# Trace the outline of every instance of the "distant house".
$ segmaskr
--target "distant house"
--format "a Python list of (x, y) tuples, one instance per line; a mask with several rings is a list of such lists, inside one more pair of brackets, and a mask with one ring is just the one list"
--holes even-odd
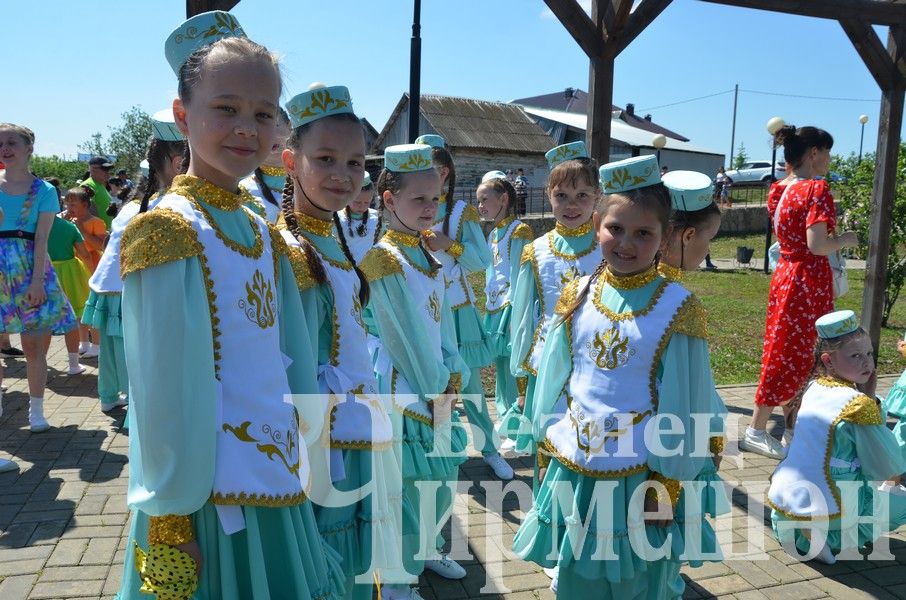
[[(522, 107), (513, 104), (438, 95), (421, 95), (419, 107), (419, 134), (439, 134), (445, 139), (456, 164), (457, 187), (474, 190), (484, 173), (490, 170), (523, 169), (531, 187), (543, 187), (548, 172), (544, 153), (557, 144)], [(387, 122), (375, 141), (372, 152), (382, 155), (387, 146), (408, 143), (409, 95), (404, 93)], [(369, 157), (370, 162), (378, 157)]]
[(365, 131), (365, 138), (367, 153), (372, 153), (373, 151), (374, 143), (380, 134), (366, 118), (362, 118), (361, 121)]

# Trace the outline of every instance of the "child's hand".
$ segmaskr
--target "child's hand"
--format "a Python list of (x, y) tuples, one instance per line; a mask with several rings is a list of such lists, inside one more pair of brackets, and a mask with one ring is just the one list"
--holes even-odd
[(428, 248), (430, 250), (435, 252), (440, 251), (445, 251), (451, 247), (454, 241), (449, 237), (441, 232), (432, 232), (432, 235), (421, 234), (424, 243)]
[(196, 574), (200, 576), (203, 561), (199, 546), (196, 540), (191, 541), (174, 547), (175, 548), (189, 555), (196, 563)]
[(898, 340), (897, 344), (897, 348), (900, 354), (905, 358), (906, 358), (906, 341), (900, 340)]
[(517, 397), (517, 404), (520, 411), (524, 411), (525, 405), (525, 395), (521, 395)]
[(865, 383), (858, 386), (859, 390), (863, 393), (871, 398), (874, 398), (877, 384), (877, 372), (875, 369), (870, 377)]

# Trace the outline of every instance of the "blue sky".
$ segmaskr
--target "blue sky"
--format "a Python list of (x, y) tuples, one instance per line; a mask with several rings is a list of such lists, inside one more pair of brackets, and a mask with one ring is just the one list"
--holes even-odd
[[(871, 118), (865, 129), (865, 152), (875, 151), (880, 91), (837, 22), (716, 5), (694, 0), (676, 0), (616, 60), (614, 104), (634, 103), (638, 112), (651, 112), (655, 121), (690, 138), (696, 144), (723, 153), (729, 153), (733, 97), (730, 93), (670, 107), (645, 109), (705, 95), (739, 88), (783, 94), (863, 99), (855, 102), (807, 99), (740, 92), (735, 143), (744, 143), (751, 158), (770, 157), (765, 122), (775, 114), (796, 125), (813, 124), (829, 130), (835, 138), (835, 153), (858, 152), (861, 113)], [(4, 39), (8, 57), (3, 71), (7, 80), (0, 120), (24, 124), (36, 130), (38, 154), (75, 154), (78, 143), (118, 122), (120, 114), (137, 104), (150, 113), (169, 105), (176, 92), (175, 78), (163, 56), (163, 41), (184, 16), (185, 0), (34, 0), (4, 3)], [(233, 11), (251, 37), (283, 56), (285, 100), (315, 81), (349, 86), (357, 112), (380, 130), (408, 85), (412, 0), (241, 0)], [(541, 0), (422, 0), (422, 92), (504, 101), (576, 87), (588, 90), (588, 60)]]

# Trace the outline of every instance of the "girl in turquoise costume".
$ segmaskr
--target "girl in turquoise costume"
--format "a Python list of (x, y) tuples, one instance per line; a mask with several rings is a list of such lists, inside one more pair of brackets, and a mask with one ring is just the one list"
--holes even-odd
[(493, 171), (486, 174), (476, 192), (479, 203), (478, 210), (482, 219), (494, 225), (487, 239), (493, 261), (486, 271), (484, 328), (494, 355), (496, 371), (496, 389), (495, 399), (498, 418), (497, 429), (500, 435), (506, 437), (502, 448), (512, 448), (522, 420), (521, 413), (516, 401), (519, 394), (510, 367), (510, 324), (512, 309), (510, 298), (519, 276), (519, 262), (524, 246), (535, 238), (531, 228), (514, 217), (515, 190), (501, 171)]
[[(2, 212), (0, 223), (0, 333), (20, 333), (25, 354), (29, 392), (29, 429), (36, 433), (48, 430), (50, 426), (45, 418), (43, 407), (47, 370), (45, 348), (51, 334), (62, 334), (72, 329), (76, 322), (72, 308), (61, 287), (48, 257), (47, 244), (54, 217), (59, 210), (59, 200), (55, 187), (31, 174), (28, 164), (33, 153), (35, 136), (30, 129), (9, 123), (0, 123), (0, 159), (6, 168), (0, 172), (0, 205)], [(3, 367), (0, 361), (0, 384), (3, 376)], [(0, 414), (2, 414), (2, 392), (0, 392)]]
[[(865, 544), (906, 523), (906, 491), (898, 484), (902, 473), (906, 472), (906, 463), (894, 435), (886, 426), (886, 414), (875, 396), (876, 378), (874, 354), (870, 338), (861, 327), (854, 311), (844, 310), (826, 314), (815, 322), (818, 335), (813, 379), (804, 392), (796, 421), (796, 429), (785, 458), (779, 463), (772, 476), (766, 500), (772, 509), (772, 529), (786, 551), (801, 561), (808, 557), (827, 564), (836, 563), (836, 555), (847, 549), (854, 558)], [(878, 500), (890, 510), (887, 514), (875, 514), (874, 503)], [(882, 481), (893, 482), (892, 491), (879, 491), (874, 488)], [(874, 517), (866, 522), (847, 524), (847, 518)]]
[(364, 256), (378, 241), (383, 233), (383, 222), (381, 212), (371, 207), (375, 193), (375, 187), (368, 172), (366, 170), (362, 188), (358, 195), (348, 204), (344, 210), (338, 213), (341, 227), (344, 228), (344, 236), (354, 259), (359, 263)]
[(278, 122), (278, 140), (267, 158), (252, 174), (241, 181), (240, 186), (246, 190), (253, 196), (255, 201), (247, 206), (271, 223), (276, 223), (281, 211), (282, 190), (286, 180), (286, 171), (282, 162), (282, 153), (286, 146), (286, 141), (290, 134), (290, 122), (289, 117), (284, 110), (280, 108)]
[[(512, 313), (510, 319), (510, 371), (515, 377), (518, 393), (517, 406), (530, 422), (534, 413), (533, 391), (542, 349), (554, 316), (554, 308), (565, 284), (578, 277), (590, 274), (600, 262), (597, 240), (592, 229), (593, 205), (601, 192), (596, 161), (589, 158), (583, 141), (557, 146), (546, 154), (551, 171), (545, 185), (556, 223), (554, 229), (526, 245), (519, 260), (519, 270), (511, 298)], [(530, 427), (525, 427), (517, 434), (516, 449), (521, 452), (535, 453), (535, 440)]]
[(167, 59), (179, 79), (179, 96), (173, 103), (174, 120), (192, 148), (187, 174), (178, 176), (156, 206), (131, 220), (122, 236), (121, 263), (124, 282), (122, 323), (130, 382), (130, 479), (127, 499), (133, 512), (120, 598), (142, 599), (147, 592), (172, 599), (331, 598), (343, 592), (339, 557), (321, 539), (307, 495), (310, 463), (299, 430), (321, 431), (322, 411), (286, 402), (288, 393), (316, 394), (316, 363), (310, 347), (317, 308), (311, 302), (303, 303), (283, 237), (262, 218), (241, 207), (249, 198), (237, 185), (272, 150), (281, 84), (277, 61), (267, 49), (247, 39), (232, 14), (214, 10), (189, 19), (172, 34), (166, 44)]
[[(424, 232), (426, 246), (441, 264), (448, 283), (447, 291), (453, 313), (460, 353), (472, 371), (467, 387), (463, 390), (465, 412), (475, 437), (473, 442), (497, 477), (503, 480), (511, 480), (514, 472), (497, 451), (493, 424), (490, 417), (479, 368), (489, 365), (494, 359), (475, 302), (474, 292), (468, 279), (468, 274), (485, 271), (491, 264), (490, 250), (480, 226), (479, 217), (474, 206), (463, 200), (454, 199), (456, 175), (454, 163), (443, 138), (438, 135), (429, 134), (418, 137), (416, 142), (432, 146), (433, 163), (441, 176), (443, 193), (434, 224)], [(448, 578), (450, 573), (438, 573)]]
[[(99, 331), (101, 340), (99, 361), (98, 392), (102, 411), (108, 411), (127, 404), (129, 383), (126, 365), (121, 320), (121, 303), (123, 283), (120, 273), (121, 236), (125, 228), (134, 216), (156, 205), (160, 193), (168, 188), (174, 177), (183, 171), (182, 165), (186, 146), (183, 136), (175, 126), (171, 109), (165, 109), (154, 114), (151, 119), (152, 133), (146, 153), (149, 169), (143, 188), (138, 189), (133, 201), (124, 205), (112, 222), (109, 239), (95, 271), (89, 281), (90, 292), (82, 318), (82, 323)], [(128, 416), (124, 421), (124, 427), (128, 427)]]
[[(435, 524), (422, 518), (422, 506), (435, 502), (438, 517), (453, 505), (447, 482), (455, 488), (467, 441), (456, 412), (451, 413), (451, 395), (459, 392), (468, 381), (471, 371), (462, 358), (457, 347), (455, 326), (446, 293), (446, 282), (440, 265), (425, 248), (421, 233), (434, 222), (441, 188), (438, 174), (432, 167), (430, 147), (423, 145), (389, 146), (384, 152), (385, 165), (377, 184), (382, 201), (387, 231), (376, 246), (367, 253), (361, 264), (370, 286), (370, 300), (364, 315), (369, 328), (381, 340), (375, 363), (379, 391), (392, 401), (393, 434), (398, 446), (402, 471), (403, 562), (409, 574), (416, 579), (426, 566), (455, 576), (466, 571), (447, 556), (425, 561), (415, 559), (416, 554), (431, 555), (444, 544), (443, 538), (429, 539), (427, 533)], [(383, 598), (417, 600), (421, 598), (415, 588), (392, 584), (382, 590)], [(434, 498), (420, 498), (417, 483), (440, 483)]]
[[(351, 253), (337, 215), (361, 189), (364, 172), (365, 148), (364, 129), (353, 111), (347, 88), (318, 86), (291, 99), (287, 105), (293, 127), (283, 158), (289, 177), (283, 195), (283, 215), (288, 230), (283, 233), (289, 244), (315, 261), (315, 272), (322, 275), (316, 289), (318, 322), (322, 324), (311, 344), (317, 349), (319, 392), (331, 395), (329, 427), (311, 454), (329, 449), (333, 487), (328, 480), (312, 496), (318, 527), (326, 542), (341, 555), (346, 579), (346, 599), (372, 600), (374, 578), (402, 577), (397, 521), (393, 518), (402, 501), (399, 467), (391, 447), (393, 436), (389, 415), (377, 396), (377, 388), (362, 310), (368, 302), (369, 286)], [(334, 489), (354, 495), (352, 500), (339, 498)], [(298, 261), (306, 269), (306, 261)]]
[[(652, 566), (665, 555), (696, 555), (696, 548), (685, 548), (685, 530), (672, 519), (684, 483), (695, 479), (709, 457), (706, 440), (691, 415), (708, 412), (714, 384), (710, 374), (704, 312), (697, 298), (680, 286), (657, 274), (656, 261), (669, 227), (670, 201), (666, 189), (659, 183), (657, 160), (649, 156), (611, 163), (602, 168), (603, 197), (592, 218), (604, 259), (591, 275), (568, 282), (556, 306), (557, 319), (547, 334), (534, 393), (539, 460), (548, 460), (534, 504), (517, 533), (513, 545), (518, 556), (546, 567), (559, 564), (558, 598), (653, 598), (659, 582), (650, 582)], [(656, 427), (665, 416), (683, 424), (674, 428)]]

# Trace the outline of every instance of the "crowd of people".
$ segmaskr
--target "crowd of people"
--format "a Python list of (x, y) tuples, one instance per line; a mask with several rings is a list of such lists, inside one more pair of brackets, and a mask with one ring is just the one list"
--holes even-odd
[[(524, 176), (489, 170), (477, 188), (478, 207), (454, 197), (457, 168), (442, 136), (423, 135), (413, 144), (387, 147), (379, 176), (365, 172), (365, 134), (346, 86), (314, 84), (280, 107), (281, 77), (275, 54), (247, 36), (233, 15), (217, 11), (194, 16), (168, 37), (164, 52), (179, 84), (173, 107), (155, 114), (142, 182), (112, 181), (106, 157), (91, 158), (87, 179), (62, 194), (29, 171), (35, 133), (22, 125), (0, 124), (0, 308), (4, 333), (20, 334), (27, 366), (30, 430), (37, 435), (51, 427), (42, 411), (50, 335), (65, 335), (70, 376), (84, 372), (81, 358), (99, 356), (98, 394), (102, 411), (128, 406), (131, 526), (119, 598), (352, 598), (419, 599), (418, 578), (426, 569), (453, 580), (466, 576), (439, 533), (448, 516), (469, 436), (496, 478), (510, 480), (514, 471), (501, 452), (533, 457), (533, 503), (514, 538), (514, 553), (545, 568), (559, 597), (682, 598), (681, 565), (699, 566), (719, 546), (710, 519), (729, 507), (719, 475), (726, 411), (712, 381), (705, 309), (683, 283), (684, 272), (698, 269), (721, 223), (711, 178), (695, 171), (663, 171), (653, 155), (598, 165), (580, 141), (550, 149), (546, 187), (556, 225), (539, 236), (517, 217), (524, 208)], [(906, 376), (882, 405), (877, 397), (872, 343), (851, 311), (834, 311), (834, 281), (827, 255), (856, 242), (852, 232), (837, 233), (834, 205), (824, 180), (833, 139), (820, 128), (789, 126), (777, 133), (791, 174), (771, 188), (769, 202), (782, 251), (770, 290), (764, 358), (753, 420), (740, 446), (780, 460), (768, 493), (775, 535), (796, 558), (833, 563), (838, 555), (906, 522), (906, 436), (886, 428), (886, 414), (906, 417)], [(787, 426), (782, 443), (764, 430), (775, 406), (783, 407)], [(494, 365), (496, 422), (491, 417), (480, 369)], [(867, 517), (853, 537), (840, 526), (844, 510)], [(468, 276), (485, 273), (483, 305)], [(890, 509), (881, 517), (872, 511), (880, 497)], [(859, 485), (856, 496), (839, 493), (849, 484)], [(2, 460), (0, 470), (16, 470), (15, 461)]]

